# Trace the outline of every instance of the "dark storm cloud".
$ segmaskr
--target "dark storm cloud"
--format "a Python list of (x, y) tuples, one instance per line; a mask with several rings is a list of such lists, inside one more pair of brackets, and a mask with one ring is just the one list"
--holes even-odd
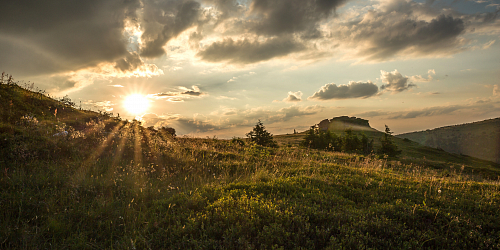
[(298, 33), (303, 33), (304, 37), (317, 38), (321, 36), (317, 28), (319, 22), (327, 18), (332, 14), (334, 10), (345, 2), (344, 0), (254, 0), (250, 6), (250, 12), (258, 17), (251, 29), (256, 33), (260, 35), (268, 35), (272, 36), (276, 35)]
[[(132, 20), (135, 16), (135, 11), (139, 6), (139, 1), (124, 1), (118, 0), (102, 1), (98, 0), (80, 1), (53, 0), (49, 1), (32, 1), (9, 1), (2, 4), (2, 13), (0, 17), (0, 44), (3, 50), (7, 48), (9, 52), (0, 54), (0, 68), (10, 72), (21, 69), (26, 74), (36, 74), (51, 73), (82, 68), (95, 65), (104, 61), (112, 61), (124, 56), (127, 52), (122, 33), (126, 20)], [(28, 69), (24, 68), (23, 65), (28, 65)]]
[(144, 31), (141, 37), (145, 43), (145, 45), (141, 50), (141, 56), (152, 58), (164, 55), (165, 53), (163, 47), (167, 42), (176, 37), (182, 32), (196, 24), (200, 13), (200, 3), (193, 1), (186, 1), (169, 0), (165, 1), (145, 1), (144, 6), (144, 21), (140, 24), (144, 27)]
[(416, 85), (408, 82), (409, 77), (406, 77), (402, 76), (396, 69), (392, 72), (387, 72), (382, 70), (381, 73), (381, 79), (385, 84), (380, 87), (381, 90), (388, 90), (394, 92), (394, 93), (401, 92), (408, 89), (416, 86)]
[(336, 84), (332, 83), (327, 84), (321, 87), (321, 89), (315, 93), (310, 97), (308, 99), (328, 100), (335, 99), (362, 98), (367, 98), (377, 94), (378, 88), (375, 84), (370, 81), (366, 82), (357, 82), (351, 81), (346, 85), (341, 85), (337, 86)]
[(236, 14), (244, 10), (244, 7), (241, 5), (235, 0), (203, 0), (203, 2), (209, 4), (214, 5), (218, 12), (220, 13), (218, 17), (217, 16), (218, 20), (223, 20)]
[(248, 64), (268, 60), (275, 57), (285, 56), (293, 52), (301, 51), (305, 49), (304, 45), (295, 41), (292, 39), (283, 39), (277, 38), (269, 39), (263, 42), (257, 41), (251, 41), (247, 39), (239, 40), (235, 41), (231, 38), (227, 38), (222, 41), (216, 42), (208, 46), (203, 50), (197, 53), (197, 56), (201, 57), (203, 60), (211, 62), (225, 62), (243, 64)]
[[(208, 45), (196, 54), (203, 60), (210, 62), (222, 62), (240, 64), (249, 64), (264, 61), (294, 53), (303, 51), (307, 49), (306, 40), (322, 38), (323, 34), (318, 29), (319, 24), (332, 16), (336, 8), (347, 2), (343, 0), (257, 0), (249, 1), (248, 11), (244, 12), (244, 7), (231, 0), (208, 0), (204, 2), (215, 4), (216, 8), (223, 13), (217, 17), (217, 25), (229, 16), (237, 17), (224, 22), (224, 34), (237, 36), (243, 34), (248, 35), (254, 39), (246, 38), (242, 39), (226, 38)], [(198, 43), (201, 34), (197, 33), (192, 36), (192, 43)]]
[[(393, 5), (386, 7), (386, 9), (370, 10), (359, 20), (348, 23), (342, 24), (338, 27), (334, 27), (334, 31), (332, 37), (349, 43), (357, 49), (358, 55), (368, 60), (383, 61), (404, 52), (415, 56), (455, 53), (460, 50), (461, 40), (457, 37), (465, 32), (465, 23), (461, 18), (448, 15), (441, 14), (429, 21), (423, 20), (419, 20), (418, 15), (428, 15), (433, 14), (432, 10), (426, 9), (414, 2), (394, 1)], [(419, 10), (419, 13), (414, 13), (412, 9)]]
[(124, 58), (117, 60), (115, 64), (115, 67), (123, 72), (130, 71), (132, 71), (138, 68), (139, 66), (144, 65), (144, 62), (136, 52), (131, 52)]

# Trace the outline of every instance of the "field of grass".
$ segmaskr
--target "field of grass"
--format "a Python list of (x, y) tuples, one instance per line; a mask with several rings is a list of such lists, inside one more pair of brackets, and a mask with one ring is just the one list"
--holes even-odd
[[(1, 104), (11, 108), (8, 113), (2, 110), (0, 124), (0, 171), (0, 249), (7, 249), (266, 249), (500, 249), (500, 185), (497, 165), (486, 166), (474, 160), (470, 165), (438, 152), (401, 145), (402, 150), (417, 150), (395, 159), (313, 150), (297, 147), (298, 134), (284, 139), (277, 136), (280, 148), (266, 148), (247, 142), (243, 145), (227, 140), (174, 137), (158, 131), (141, 127), (137, 122), (127, 122), (107, 116), (64, 107), (66, 118), (52, 115), (54, 106), (61, 105), (48, 98), (46, 106), (38, 105), (38, 111), (30, 113), (30, 98), (44, 98), (13, 87), (0, 85)], [(62, 131), (68, 131), (67, 135), (53, 136)], [(483, 166), (491, 171), (478, 171)], [(418, 153), (427, 157), (414, 156)]]

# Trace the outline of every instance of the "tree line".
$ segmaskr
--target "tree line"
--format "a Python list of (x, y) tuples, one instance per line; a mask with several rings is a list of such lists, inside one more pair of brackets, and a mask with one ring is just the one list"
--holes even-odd
[(380, 140), (380, 147), (374, 152), (373, 139), (370, 140), (364, 133), (361, 134), (361, 138), (357, 135), (349, 128), (345, 130), (343, 134), (339, 136), (329, 130), (325, 131), (319, 129), (311, 128), (307, 133), (305, 138), (301, 143), (301, 145), (309, 148), (331, 151), (366, 154), (376, 153), (380, 155), (386, 155), (393, 157), (401, 154), (401, 149), (400, 151), (395, 143), (394, 144), (392, 133), (387, 125), (385, 125), (385, 131), (384, 135)]
[[(363, 132), (360, 137), (353, 132), (350, 128), (345, 130), (340, 136), (328, 130), (326, 131), (316, 128), (312, 128), (306, 132), (306, 136), (300, 144), (302, 146), (309, 148), (323, 150), (363, 154), (366, 155), (374, 153), (381, 155), (386, 155), (390, 157), (394, 157), (401, 154), (401, 150), (399, 150), (393, 139), (392, 133), (387, 125), (385, 125), (385, 132), (383, 137), (379, 139), (380, 141), (380, 146), (375, 152), (373, 139), (370, 140)], [(273, 140), (273, 135), (266, 130), (262, 122), (259, 120), (253, 129), (253, 130), (246, 134), (250, 141), (262, 146), (269, 147), (276, 147), (279, 145)]]

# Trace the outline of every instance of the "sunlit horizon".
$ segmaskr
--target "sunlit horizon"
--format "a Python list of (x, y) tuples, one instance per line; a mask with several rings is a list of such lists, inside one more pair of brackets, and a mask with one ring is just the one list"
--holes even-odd
[[(111, 112), (125, 119), (140, 119), (144, 126), (173, 126), (179, 135), (216, 136), (222, 138), (243, 137), (259, 118), (274, 135), (303, 131), (322, 120), (340, 116), (353, 116), (369, 120), (371, 127), (383, 131), (386, 124), (397, 134), (500, 117), (500, 86), (498, 70), (500, 66), (500, 31), (499, 4), (494, 0), (453, 1), (393, 0), (329, 1), (294, 1), (290, 9), (290, 0), (276, 0), (271, 4), (263, 4), (258, 1), (195, 1), (143, 1), (139, 4), (118, 3), (114, 4), (77, 2), (55, 9), (42, 4), (16, 3), (6, 6), (2, 20), (10, 20), (0, 25), (0, 46), (4, 52), (0, 56), (0, 70), (12, 75), (18, 80), (33, 82), (52, 96), (67, 96), (84, 108)], [(136, 100), (130, 96), (135, 94), (143, 95)], [(120, 13), (106, 16), (101, 13)]]

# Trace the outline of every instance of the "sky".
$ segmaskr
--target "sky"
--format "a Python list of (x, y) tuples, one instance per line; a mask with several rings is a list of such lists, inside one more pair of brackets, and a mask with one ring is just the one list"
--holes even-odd
[[(84, 1), (52, 0), (46, 1), (26, 0), (3, 3), (0, 18), (0, 70), (10, 74), (22, 84), (35, 83), (36, 88), (44, 90), (53, 97), (68, 97), (83, 108), (111, 113), (124, 119), (139, 119), (145, 126), (174, 127), (179, 135), (226, 138), (244, 137), (260, 119), (271, 133), (276, 135), (303, 131), (324, 119), (347, 115), (367, 119), (374, 128), (383, 131), (386, 124), (397, 134), (500, 117), (500, 0), (437, 0), (417, 1), (395, 0), (91, 0)], [(139, 102), (130, 104), (133, 94)]]

